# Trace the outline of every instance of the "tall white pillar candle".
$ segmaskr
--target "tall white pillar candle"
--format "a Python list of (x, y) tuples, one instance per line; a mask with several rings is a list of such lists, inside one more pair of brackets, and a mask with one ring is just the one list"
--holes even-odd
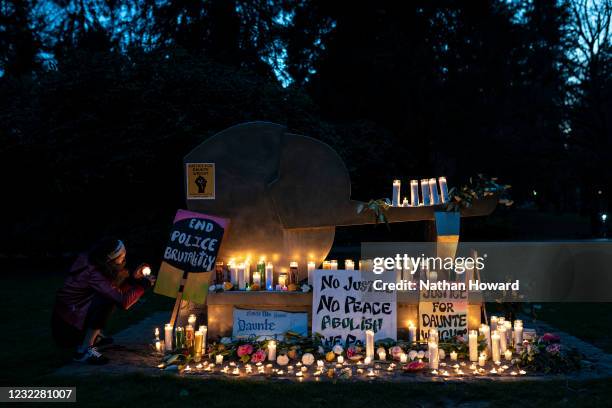
[(514, 325), (514, 342), (515, 348), (520, 348), (522, 347), (523, 339), (523, 328), (522, 321), (518, 320), (515, 320)]
[(440, 199), (438, 191), (437, 182), (435, 178), (431, 178), (430, 180), (429, 178), (429, 184), (431, 199), (432, 204), (435, 205), (440, 204)]
[(269, 262), (268, 262), (265, 267), (265, 272), (266, 290), (270, 291), (274, 289), (273, 276), (273, 264)]
[(246, 261), (245, 264), (245, 268), (244, 277), (246, 286), (250, 285), (251, 279), (250, 266), (250, 262)]
[(345, 270), (354, 270), (355, 268), (355, 266), (353, 260), (349, 259), (346, 259), (345, 262)]
[(446, 203), (449, 202), (449, 197), (447, 184), (446, 177), (439, 177), (438, 179), (440, 188), (441, 198), (442, 203)]
[(428, 342), (428, 350), (429, 368), (434, 369), (438, 369), (439, 361), (439, 359), (438, 344), (432, 341)]
[(253, 282), (254, 286), (255, 284), (261, 287), (261, 273), (257, 271), (254, 271), (253, 274)]
[(505, 353), (506, 350), (508, 345), (506, 333), (506, 328), (505, 326), (501, 326), (497, 328), (497, 329), (500, 339), (500, 352), (501, 354)]
[(418, 189), (419, 185), (418, 180), (411, 180), (410, 184), (411, 190), (411, 204), (414, 208), (415, 207), (419, 205), (419, 193)]
[(374, 331), (370, 330), (365, 331), (366, 337), (366, 358), (369, 357), (371, 361), (374, 357)]
[(268, 360), (271, 361), (276, 361), (276, 342), (273, 340), (272, 340), (268, 342)]
[(437, 329), (435, 328), (433, 328), (429, 330), (429, 336), (428, 341), (431, 342), (439, 343), (439, 334)]
[(396, 207), (400, 206), (400, 196), (401, 184), (400, 180), (394, 180), (393, 183), (392, 204), (392, 206)]
[(164, 340), (165, 350), (170, 351), (172, 350), (173, 330), (173, 326), (170, 324), (165, 324), (164, 331)]
[(311, 261), (307, 263), (308, 285), (313, 285), (314, 279), (314, 273), (316, 266), (314, 262)]
[(421, 183), (422, 204), (422, 205), (427, 206), (431, 205), (431, 201), (429, 184), (429, 180), (427, 179), (423, 179), (422, 178)]
[(491, 354), (493, 362), (495, 362), (496, 363), (500, 361), (500, 336), (497, 331), (494, 331), (492, 335), (491, 334), (492, 347)]
[(238, 283), (238, 288), (243, 291), (246, 287), (245, 276), (245, 264), (243, 263), (239, 263), (237, 267)]
[(408, 339), (409, 343), (415, 343), (416, 341), (416, 327), (412, 321), (410, 321), (408, 325)]
[(512, 322), (508, 320), (504, 322), (504, 326), (506, 330), (505, 335), (506, 333), (507, 344), (512, 345), (513, 336), (512, 329)]
[(234, 263), (230, 263), (230, 281), (234, 286), (238, 284), (238, 269), (236, 264)]
[(490, 319), (490, 327), (492, 331), (497, 330), (498, 318), (497, 316), (491, 316)]
[(475, 330), (470, 330), (468, 335), (469, 341), (469, 360), (473, 362), (474, 362), (478, 361), (478, 332)]
[(487, 342), (487, 348), (489, 352), (489, 356), (490, 355), (491, 349), (491, 338), (490, 329), (488, 325), (482, 324), (480, 330)]

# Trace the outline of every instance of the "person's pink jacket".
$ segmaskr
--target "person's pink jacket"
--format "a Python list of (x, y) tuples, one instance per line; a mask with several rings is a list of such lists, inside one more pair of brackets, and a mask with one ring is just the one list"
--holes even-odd
[(66, 279), (63, 286), (57, 293), (55, 307), (55, 312), (68, 323), (78, 329), (82, 330), (89, 307), (96, 293), (103, 295), (123, 309), (128, 309), (144, 294), (145, 290), (150, 284), (147, 279), (138, 280), (128, 279), (119, 287), (115, 286), (111, 279), (102, 274), (99, 270), (89, 263), (86, 254), (79, 256), (71, 268), (69, 275)]

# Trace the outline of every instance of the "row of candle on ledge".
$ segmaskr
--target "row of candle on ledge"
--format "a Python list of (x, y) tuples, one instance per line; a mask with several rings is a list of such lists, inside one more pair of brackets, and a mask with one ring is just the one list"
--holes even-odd
[[(269, 291), (278, 290), (286, 290), (289, 284), (299, 284), (298, 269), (298, 262), (294, 261), (290, 262), (289, 271), (278, 274), (275, 285), (274, 266), (272, 263), (261, 260), (256, 264), (256, 269), (251, 274), (251, 266), (250, 262), (237, 262), (230, 260), (227, 265), (220, 261), (216, 263), (215, 276), (215, 284), (222, 284), (225, 282), (231, 282), (238, 290), (246, 290), (254, 285)], [(312, 286), (314, 279), (314, 272), (316, 268), (316, 263), (311, 261), (307, 263), (308, 284)], [(322, 262), (322, 269), (331, 270), (338, 270), (338, 260), (327, 260)], [(344, 264), (344, 270), (355, 270), (355, 264), (352, 259), (345, 259)], [(359, 266), (360, 270), (372, 261), (363, 261), (359, 260)]]
[(406, 196), (401, 203), (401, 180), (393, 180), (392, 207), (412, 207), (436, 205), (449, 202), (449, 197), (446, 177), (439, 177), (437, 181), (435, 178), (425, 179), (420, 180), (421, 194), (419, 197), (419, 180), (410, 180), (410, 200), (409, 202)]

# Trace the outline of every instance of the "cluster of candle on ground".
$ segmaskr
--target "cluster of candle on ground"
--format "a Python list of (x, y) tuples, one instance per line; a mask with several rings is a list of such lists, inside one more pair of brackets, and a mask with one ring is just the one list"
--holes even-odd
[[(512, 346), (516, 351), (520, 351), (523, 341), (523, 324), (521, 320), (515, 320), (514, 324), (502, 317), (492, 316), (490, 320), (490, 326), (483, 323), (479, 329), (480, 334), (485, 337), (487, 344), (486, 352), (478, 358), (478, 362), (483, 356), (485, 360), (490, 358), (496, 363), (501, 361), (502, 356), (508, 361), (512, 359)], [(475, 330), (469, 332), (469, 339), (470, 361), (477, 361), (477, 334)]]
[(434, 178), (420, 180), (421, 191), (419, 196), (419, 180), (410, 180), (410, 202), (406, 196), (401, 202), (401, 180), (393, 180), (392, 201), (392, 206), (397, 207), (413, 207), (435, 205), (441, 204), (449, 202), (449, 197), (447, 183), (445, 177), (439, 177), (437, 180)]
[(155, 327), (155, 345), (156, 351), (161, 352), (162, 350), (169, 352), (175, 350), (188, 349), (194, 358), (194, 361), (200, 361), (206, 350), (206, 342), (208, 329), (206, 325), (200, 325), (197, 331), (194, 330), (197, 319), (195, 315), (191, 314), (188, 318), (188, 324), (185, 328), (180, 326), (173, 329), (173, 325), (169, 323), (164, 326), (164, 333), (163, 348), (159, 336), (159, 329)]

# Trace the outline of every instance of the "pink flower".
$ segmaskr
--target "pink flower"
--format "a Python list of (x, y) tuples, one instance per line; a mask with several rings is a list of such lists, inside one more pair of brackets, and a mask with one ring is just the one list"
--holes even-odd
[(560, 338), (558, 335), (550, 333), (546, 333), (541, 337), (541, 341), (547, 343), (556, 343), (560, 342)]
[(553, 344), (551, 344), (546, 347), (546, 351), (551, 354), (555, 355), (560, 353), (561, 349), (561, 344), (557, 343)]
[(245, 355), (249, 355), (253, 353), (253, 346), (250, 344), (242, 344), (244, 345), (239, 346), (237, 351), (237, 355), (240, 357), (241, 357)]
[(425, 368), (425, 363), (421, 361), (412, 361), (403, 367), (403, 370), (407, 372), (414, 372), (419, 371)]
[(350, 346), (347, 350), (346, 353), (348, 358), (352, 357), (357, 354), (356, 348), (354, 346)]
[(254, 363), (263, 362), (266, 358), (266, 352), (262, 349), (258, 349), (251, 357), (251, 362)]

